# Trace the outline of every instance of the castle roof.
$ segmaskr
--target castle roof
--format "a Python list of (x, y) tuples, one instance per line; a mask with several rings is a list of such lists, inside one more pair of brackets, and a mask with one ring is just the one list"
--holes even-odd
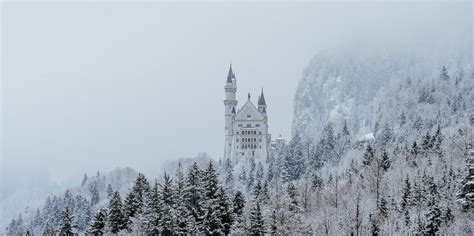
[(249, 98), (247, 101), (237, 113), (235, 117), (235, 120), (262, 120), (266, 117), (263, 116), (265, 115), (258, 111), (258, 110), (255, 106), (251, 101)]
[(263, 90), (262, 88), (261, 95), (259, 97), (258, 101), (258, 105), (261, 106), (261, 105), (266, 106), (266, 102), (264, 96)]
[(233, 72), (232, 68), (232, 64), (230, 64), (230, 66), (227, 78), (227, 83), (232, 83), (232, 79), (236, 79), (235, 74)]

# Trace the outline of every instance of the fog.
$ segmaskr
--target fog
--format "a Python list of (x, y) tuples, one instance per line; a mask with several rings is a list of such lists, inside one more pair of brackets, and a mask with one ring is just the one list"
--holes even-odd
[(250, 92), (255, 103), (259, 91), (264, 88), (268, 109), (270, 131), (274, 138), (280, 134), (288, 140), (291, 136), (292, 106), (295, 89), (306, 65), (316, 52), (349, 45), (370, 50), (375, 45), (382, 47), (415, 47), (449, 36), (468, 35), (472, 38), (472, 3), (237, 3), (3, 3), (1, 28), (2, 80), (1, 174), (3, 187), (19, 181), (16, 177), (26, 180), (44, 174), (56, 182), (74, 178), (79, 179), (84, 172), (107, 171), (117, 167), (129, 166), (146, 173), (155, 173), (164, 160), (195, 156), (198, 152), (206, 152), (216, 159), (222, 156), (223, 149), (224, 105), (224, 85), (230, 61), (237, 76), (239, 107)]

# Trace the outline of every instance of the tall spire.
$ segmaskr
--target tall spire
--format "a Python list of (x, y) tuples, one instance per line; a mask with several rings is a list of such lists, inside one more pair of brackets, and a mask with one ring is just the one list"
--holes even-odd
[(261, 94), (259, 97), (258, 101), (258, 105), (266, 106), (266, 102), (264, 96), (263, 89), (262, 87)]
[(230, 66), (227, 78), (227, 83), (232, 83), (232, 79), (235, 79), (235, 74), (233, 72), (232, 68), (232, 64), (230, 64)]

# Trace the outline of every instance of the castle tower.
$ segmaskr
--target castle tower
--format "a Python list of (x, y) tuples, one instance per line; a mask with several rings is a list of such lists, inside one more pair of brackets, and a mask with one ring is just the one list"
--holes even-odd
[(224, 100), (225, 110), (225, 139), (224, 156), (224, 160), (231, 157), (232, 149), (232, 144), (234, 132), (233, 128), (234, 124), (234, 120), (236, 112), (236, 107), (238, 102), (236, 99), (236, 90), (237, 92), (236, 78), (234, 73), (232, 70), (232, 65), (230, 65), (229, 71), (227, 77), (226, 84), (224, 88), (225, 89), (226, 99)]
[(262, 113), (266, 114), (266, 102), (264, 97), (263, 88), (262, 89), (260, 97), (259, 95), (258, 104), (258, 110)]

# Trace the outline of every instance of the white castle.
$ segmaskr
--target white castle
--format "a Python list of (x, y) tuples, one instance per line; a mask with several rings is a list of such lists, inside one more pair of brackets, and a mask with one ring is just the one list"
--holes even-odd
[(224, 160), (230, 158), (234, 163), (243, 158), (253, 156), (257, 159), (263, 158), (266, 159), (270, 148), (271, 136), (268, 132), (268, 117), (266, 111), (266, 103), (263, 92), (263, 88), (258, 100), (258, 109), (251, 101), (250, 92), (248, 95), (248, 99), (244, 105), (239, 109), (237, 109), (236, 91), (237, 91), (236, 77), (232, 70), (232, 64), (230, 67), (227, 77), (225, 88), (226, 99), (224, 100), (225, 110), (225, 137)]

